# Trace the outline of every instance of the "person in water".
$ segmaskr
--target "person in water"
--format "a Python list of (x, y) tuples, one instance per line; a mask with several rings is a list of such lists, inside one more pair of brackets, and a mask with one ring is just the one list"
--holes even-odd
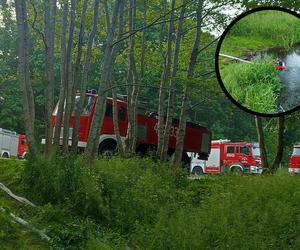
[(276, 61), (275, 62), (278, 67), (279, 65), (280, 70), (281, 69), (285, 68), (285, 65), (284, 61), (280, 60), (282, 59), (276, 58)]

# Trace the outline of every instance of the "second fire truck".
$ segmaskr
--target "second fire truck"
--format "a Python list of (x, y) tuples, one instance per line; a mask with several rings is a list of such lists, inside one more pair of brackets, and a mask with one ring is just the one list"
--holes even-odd
[(198, 175), (207, 174), (217, 174), (229, 172), (242, 173), (249, 173), (258, 174), (262, 173), (261, 161), (260, 156), (260, 151), (258, 143), (252, 142), (232, 142), (229, 140), (213, 140), (211, 144), (211, 152), (209, 156), (208, 160), (201, 160), (197, 154), (190, 154), (191, 158), (191, 172)]
[(3, 158), (23, 158), (23, 160), (26, 156), (27, 144), (25, 135), (19, 134), (16, 133), (16, 132), (0, 128), (0, 157)]

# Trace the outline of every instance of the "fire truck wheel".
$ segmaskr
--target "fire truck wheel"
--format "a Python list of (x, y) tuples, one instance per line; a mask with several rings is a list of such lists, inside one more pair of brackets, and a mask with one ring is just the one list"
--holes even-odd
[(112, 157), (116, 152), (116, 143), (113, 143), (109, 141), (110, 142), (105, 142), (101, 144), (100, 144), (98, 152), (98, 156), (108, 158)]
[(192, 173), (193, 174), (197, 176), (202, 176), (204, 174), (203, 171), (202, 167), (198, 166), (197, 166), (193, 168)]
[(5, 152), (2, 154), (2, 158), (7, 158), (5, 159), (9, 158), (9, 156), (7, 152)]
[(230, 169), (230, 174), (233, 175), (242, 175), (243, 173), (243, 171), (241, 167), (239, 166), (231, 166)]

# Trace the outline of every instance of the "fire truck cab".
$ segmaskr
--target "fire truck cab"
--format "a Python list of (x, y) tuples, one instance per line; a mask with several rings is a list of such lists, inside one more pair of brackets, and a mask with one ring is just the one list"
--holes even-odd
[(261, 161), (260, 156), (260, 151), (258, 143), (252, 142), (232, 142), (229, 140), (213, 140), (211, 146), (211, 152), (209, 156), (208, 160), (203, 160), (199, 159), (197, 153), (190, 154), (191, 158), (191, 167), (190, 169), (191, 173), (198, 175), (207, 174), (217, 174), (229, 172), (246, 173), (258, 174), (262, 173)]
[(294, 145), (292, 153), (289, 160), (289, 166), (288, 170), (290, 174), (299, 174), (300, 172), (300, 144), (295, 144), (297, 145)]

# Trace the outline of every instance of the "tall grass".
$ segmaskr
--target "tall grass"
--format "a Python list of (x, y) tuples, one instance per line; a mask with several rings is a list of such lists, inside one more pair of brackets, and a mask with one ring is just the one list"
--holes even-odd
[(284, 12), (273, 10), (265, 10), (250, 14), (238, 21), (230, 30), (224, 40), (221, 48), (223, 53), (229, 53), (238, 56), (250, 50), (261, 49), (266, 49), (270, 47), (280, 47), (287, 48), (291, 47), (295, 44), (300, 42), (300, 20), (296, 17), (290, 14)]
[[(253, 178), (249, 177), (226, 177), (228, 185), (223, 189), (218, 189), (205, 198), (201, 205), (195, 206), (187, 206), (172, 212), (165, 210), (161, 211), (155, 224), (150, 230), (146, 232), (141, 230), (137, 231), (135, 237), (138, 241), (137, 245), (144, 249), (267, 249), (299, 249), (300, 245), (300, 239), (298, 235), (300, 231), (299, 221), (300, 203), (299, 205), (300, 185), (300, 179), (284, 175), (282, 176), (258, 176)], [(199, 180), (199, 185), (203, 180)]]
[[(30, 181), (30, 173), (34, 173), (26, 197), (31, 197), (40, 207), (32, 213), (29, 220), (47, 233), (52, 239), (51, 246), (55, 249), (180, 249), (299, 249), (300, 245), (300, 201), (300, 178), (289, 176), (286, 172), (270, 176), (210, 176), (195, 180), (188, 180), (185, 171), (171, 168), (166, 164), (161, 164), (148, 159), (122, 159), (100, 160), (89, 166), (80, 159), (74, 159), (50, 161), (41, 158), (36, 162), (27, 163), (26, 177), (24, 185)], [(10, 222), (0, 216), (0, 220), (4, 226), (0, 233), (0, 244), (2, 236), (6, 241), (10, 230)], [(5, 176), (2, 170), (0, 177)]]
[(257, 60), (252, 64), (238, 63), (234, 63), (224, 66), (220, 71), (223, 83), (229, 93), (237, 102), (251, 110), (262, 113), (272, 113), (276, 112), (276, 100), (279, 94), (281, 86), (280, 80), (278, 76), (278, 72), (274, 66), (274, 64), (271, 59), (266, 59), (264, 60)]

